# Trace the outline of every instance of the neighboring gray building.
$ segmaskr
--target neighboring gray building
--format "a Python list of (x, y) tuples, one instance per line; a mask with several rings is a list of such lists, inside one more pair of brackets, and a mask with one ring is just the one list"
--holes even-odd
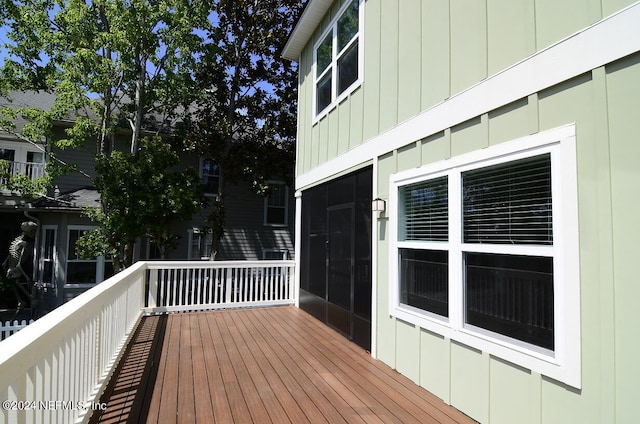
[[(91, 186), (91, 178), (94, 174), (94, 151), (88, 146), (83, 148), (56, 152), (58, 158), (68, 163), (73, 163), (88, 176), (76, 172), (60, 177), (47, 197), (27, 203), (18, 195), (5, 190), (0, 191), (0, 261), (6, 257), (10, 243), (20, 232), (20, 222), (33, 219), (41, 226), (36, 241), (35, 276), (47, 289), (51, 305), (57, 305), (71, 298), (109, 277), (113, 272), (110, 260), (101, 257), (86, 261), (75, 256), (74, 242), (85, 231), (97, 225), (81, 215), (84, 207), (99, 206), (99, 194)], [(293, 236), (294, 212), (293, 192), (281, 181), (272, 181), (272, 194), (266, 197), (258, 195), (245, 186), (225, 184), (226, 231), (215, 260), (254, 260), (293, 257)], [(210, 207), (196, 213), (190, 221), (174, 223), (172, 232), (180, 236), (178, 247), (167, 256), (171, 260), (209, 260), (211, 247), (211, 235), (205, 230)], [(8, 162), (12, 174), (20, 173), (35, 178), (44, 173), (44, 163), (48, 153), (44, 144), (37, 145), (18, 140), (14, 135), (0, 133), (0, 158)], [(183, 151), (181, 166), (190, 166), (199, 170), (206, 196), (211, 200), (217, 196), (223, 163), (219, 166), (206, 159)], [(47, 108), (52, 104), (52, 97), (45, 93), (12, 93), (13, 105)], [(144, 239), (137, 242), (134, 259), (159, 259), (152, 244)], [(71, 122), (58, 122), (54, 132), (62, 132)]]

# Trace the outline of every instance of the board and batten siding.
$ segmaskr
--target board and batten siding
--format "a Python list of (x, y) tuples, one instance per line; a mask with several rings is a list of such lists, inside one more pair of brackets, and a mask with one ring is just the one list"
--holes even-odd
[(628, 0), (497, 0), (467, 1), (435, 0), (365, 0), (364, 5), (364, 31), (362, 42), (364, 53), (363, 84), (316, 123), (313, 118), (313, 47), (346, 0), (337, 0), (302, 52), (299, 65), (299, 101), (297, 174), (301, 175), (434, 106), (524, 59), (635, 2)]
[[(515, 0), (456, 1), (452, 0), (365, 0), (364, 47), (364, 75), (362, 85), (315, 124), (313, 117), (312, 47), (331, 20), (328, 15), (301, 56), (299, 133), (297, 170), (299, 190), (331, 178), (331, 172), (315, 172), (327, 162), (354, 164), (354, 160), (340, 162), (340, 156), (373, 140), (376, 197), (389, 198), (389, 179), (392, 174), (565, 125), (575, 124), (580, 244), (581, 389), (577, 389), (390, 316), (388, 295), (389, 259), (388, 220), (378, 219), (375, 267), (376, 357), (473, 418), (484, 423), (640, 423), (637, 353), (640, 349), (636, 301), (640, 298), (640, 282), (635, 265), (640, 226), (636, 207), (640, 192), (638, 161), (640, 157), (640, 53), (636, 51), (553, 83), (427, 134), (418, 139), (396, 140), (385, 152), (379, 140), (401, 128), (418, 115), (445, 104), (494, 76), (505, 72), (535, 54), (613, 14), (637, 2), (622, 0)], [(334, 165), (335, 174), (345, 171)]]
[(389, 198), (389, 176), (398, 172), (446, 159), (468, 151), (493, 145), (531, 134), (533, 128), (542, 131), (574, 121), (577, 134), (577, 146), (580, 252), (582, 365), (582, 389), (578, 390), (454, 341), (389, 316), (388, 283), (389, 240), (386, 219), (378, 222), (377, 292), (378, 358), (396, 368), (422, 386), (480, 422), (501, 423), (563, 423), (638, 422), (640, 415), (636, 402), (640, 392), (636, 384), (640, 376), (636, 354), (640, 348), (640, 342), (636, 336), (638, 320), (633, 311), (640, 294), (640, 284), (633, 265), (634, 240), (640, 235), (640, 225), (633, 211), (639, 195), (637, 161), (640, 156), (638, 111), (640, 107), (640, 53), (592, 71), (470, 121), (381, 156), (378, 162), (378, 197)]

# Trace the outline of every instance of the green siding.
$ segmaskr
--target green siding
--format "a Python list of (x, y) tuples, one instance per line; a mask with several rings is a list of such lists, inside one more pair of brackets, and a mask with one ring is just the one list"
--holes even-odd
[[(539, 412), (531, 400), (538, 398), (540, 393), (539, 374), (533, 379), (530, 371), (493, 358), (490, 362), (490, 372), (491, 396), (489, 406), (489, 414), (492, 423), (503, 424), (519, 423), (524, 424), (534, 424), (539, 422)], [(519, 390), (514, 390), (515, 386)]]
[[(381, 132), (397, 124), (398, 108), (399, 101), (398, 96), (398, 88), (399, 82), (398, 78), (399, 36), (399, 0), (382, 0), (381, 15), (383, 19), (381, 31), (381, 38), (379, 47), (381, 56), (380, 71), (380, 94), (379, 131)], [(367, 42), (365, 33), (365, 43)]]
[(364, 72), (362, 86), (343, 101), (329, 115), (340, 115), (327, 124), (341, 127), (336, 139), (320, 138), (328, 135), (315, 129), (327, 120), (314, 121), (312, 64), (314, 44), (325, 30), (346, 0), (341, 0), (332, 7), (302, 54), (300, 66), (300, 114), (298, 135), (300, 155), (297, 174), (303, 174), (320, 164), (353, 148), (425, 110), (430, 108), (568, 36), (631, 4), (633, 0), (494, 0), (464, 1), (436, 0), (368, 0), (364, 2), (364, 33), (363, 38)]
[[(381, 0), (368, 0), (365, 8), (364, 37), (364, 58), (365, 80), (362, 89), (364, 99), (363, 102), (363, 120), (359, 122), (352, 122), (353, 127), (362, 125), (362, 129), (353, 130), (362, 133), (362, 139), (351, 139), (351, 145), (355, 147), (364, 140), (371, 138), (379, 133), (380, 105), (380, 74), (381, 52), (380, 48), (381, 38)], [(311, 119), (310, 114), (307, 119)]]
[(440, 335), (435, 334), (422, 329), (420, 340), (420, 385), (446, 402), (450, 403), (450, 383), (451, 379), (450, 370), (451, 346), (450, 342)]
[(451, 49), (450, 54), (451, 70), (451, 94), (458, 93), (487, 77), (487, 38), (486, 3), (482, 1), (450, 1), (451, 17), (450, 39)]
[(421, 0), (401, 0), (399, 3), (399, 20), (402, 24), (399, 28), (399, 46), (403, 46), (399, 50), (397, 65), (398, 69), (398, 90), (397, 121), (401, 122), (419, 113), (421, 109), (421, 98), (417, 95), (421, 89), (421, 56), (415, 53), (420, 51), (421, 47)]
[[(419, 147), (422, 165), (434, 162), (487, 146), (528, 135), (533, 126), (545, 130), (575, 121), (578, 135), (578, 190), (580, 217), (582, 372), (583, 390), (576, 390), (516, 366), (422, 331), (419, 337), (421, 347), (414, 347), (417, 340), (406, 340), (414, 333), (390, 324), (383, 325), (378, 333), (378, 339), (388, 340), (390, 329), (399, 339), (395, 351), (410, 357), (416, 353), (404, 352), (404, 348), (418, 349), (420, 356), (420, 384), (480, 422), (511, 423), (518, 417), (533, 417), (530, 422), (558, 423), (567, 422), (610, 422), (616, 413), (622, 422), (636, 422), (640, 417), (633, 403), (640, 393), (636, 383), (640, 376), (635, 370), (636, 353), (640, 347), (636, 337), (635, 300), (640, 294), (633, 266), (634, 242), (640, 235), (640, 228), (633, 205), (637, 200), (639, 177), (636, 163), (640, 153), (637, 135), (640, 131), (637, 114), (640, 109), (640, 88), (628, 89), (640, 76), (640, 54), (607, 68), (606, 79), (602, 68), (560, 84), (455, 127), (399, 149), (379, 162), (378, 179), (382, 185), (379, 195), (388, 196), (388, 178), (392, 173), (417, 166), (414, 153)], [(384, 311), (378, 311), (379, 320), (390, 321), (387, 308), (388, 258), (380, 253), (378, 268), (380, 278), (378, 290), (385, 298)], [(380, 252), (388, 250), (388, 242), (379, 243)], [(412, 379), (415, 369), (403, 364)], [(395, 365), (400, 371), (400, 358), (392, 356)], [(442, 382), (443, 375), (448, 375), (449, 381)], [(450, 363), (450, 369), (438, 369)]]
[(488, 120), (484, 117), (478, 117), (461, 124), (451, 129), (451, 150), (452, 156), (456, 156), (465, 153), (480, 149), (488, 146)]
[(502, 142), (515, 139), (522, 136), (523, 129), (527, 129), (531, 118), (531, 108), (528, 108), (529, 99), (520, 99), (520, 100), (495, 110), (488, 114), (489, 122), (489, 143), (493, 145)]
[(396, 320), (396, 332), (397, 336), (396, 347), (396, 369), (401, 373), (417, 383), (419, 382), (420, 361), (419, 353), (420, 355), (420, 328), (412, 324), (407, 323), (400, 320)]
[(441, 160), (447, 159), (451, 157), (451, 133), (449, 129), (447, 131), (430, 136), (421, 141), (421, 147), (422, 151), (421, 153), (422, 163), (432, 163)]
[[(640, 123), (640, 52), (500, 107), (434, 134), (420, 134), (421, 140), (407, 138), (404, 146), (377, 157), (376, 196), (389, 199), (389, 175), (539, 132), (576, 123), (580, 250), (582, 389), (577, 390), (556, 381), (396, 319), (389, 316), (389, 231), (387, 218), (378, 218), (377, 275), (377, 357), (473, 418), (485, 423), (640, 423), (637, 353), (640, 349), (636, 300), (640, 297), (640, 285), (635, 266), (640, 227), (637, 210), (640, 182), (638, 167)], [(454, 3), (446, 0), (369, 0), (365, 1), (364, 84), (325, 118), (314, 123), (310, 114), (313, 85), (301, 76), (300, 98), (306, 102), (300, 120), (299, 173), (303, 173), (424, 111), (494, 74), (634, 2), (625, 0), (535, 0), (492, 0)], [(309, 69), (309, 65), (301, 64), (301, 70)]]
[(536, 37), (537, 49), (540, 50), (594, 23), (602, 18), (601, 13), (601, 5), (600, 0), (535, 0), (537, 36)]
[(640, 281), (637, 268), (638, 254), (637, 244), (640, 237), (640, 223), (638, 211), (639, 187), (639, 172), (640, 144), (637, 139), (640, 132), (640, 121), (637, 116), (640, 108), (640, 55), (635, 55), (608, 68), (607, 78), (610, 134), (611, 190), (613, 229), (613, 272), (615, 276), (615, 320), (616, 408), (619, 413), (620, 422), (640, 422), (639, 392), (640, 370), (638, 363), (638, 352), (640, 352), (640, 339), (638, 335), (638, 312), (637, 301), (640, 297)]
[(490, 394), (488, 385), (489, 379), (489, 356), (479, 351), (454, 342), (451, 342), (451, 404), (456, 406), (456, 408), (473, 418), (481, 422), (487, 422), (488, 420)]
[[(422, 109), (427, 109), (441, 102), (450, 95), (450, 63), (449, 59), (450, 31), (449, 4), (448, 0), (422, 0), (421, 46), (421, 68), (420, 72), (422, 76), (420, 85)], [(439, 34), (434, 38), (433, 34)]]
[(488, 40), (488, 74), (492, 75), (509, 66), (529, 56), (535, 52), (535, 9), (534, 2), (527, 0), (487, 0)]

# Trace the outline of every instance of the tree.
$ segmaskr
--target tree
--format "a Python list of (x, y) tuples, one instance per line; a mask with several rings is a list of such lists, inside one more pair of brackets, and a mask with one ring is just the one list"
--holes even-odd
[[(110, 206), (106, 214), (102, 208), (85, 211), (89, 217), (100, 224), (98, 228), (85, 234), (79, 243), (80, 253), (86, 257), (94, 257), (98, 254), (107, 254), (114, 259), (114, 269), (119, 269), (132, 263), (132, 249), (136, 238), (145, 235), (150, 236), (164, 259), (168, 250), (174, 247), (177, 237), (168, 232), (169, 225), (174, 221), (188, 219), (202, 207), (201, 185), (198, 174), (191, 168), (184, 170), (178, 170), (174, 167), (179, 164), (179, 157), (168, 143), (159, 137), (142, 138), (140, 151), (136, 156), (126, 152), (114, 151), (110, 156), (102, 155), (98, 157), (96, 168), (98, 175), (95, 181), (96, 188), (100, 191), (103, 202)], [(119, 261), (119, 254), (122, 249), (124, 264)], [(144, 186), (141, 190), (140, 182), (144, 182)]]
[(294, 169), (297, 98), (295, 64), (280, 58), (279, 54), (285, 43), (304, 2), (291, 0), (218, 0), (213, 3), (212, 26), (207, 32), (208, 43), (196, 74), (196, 82), (206, 98), (198, 99), (185, 126), (190, 134), (189, 139), (202, 155), (221, 165), (222, 183), (216, 207), (209, 218), (216, 246), (224, 232), (224, 185), (228, 182), (246, 181), (259, 193), (267, 195), (269, 188), (265, 182), (272, 178), (284, 178), (288, 183), (292, 182)]
[[(54, 148), (77, 148), (93, 140), (98, 157), (96, 186), (102, 191), (102, 210), (94, 214), (101, 224), (110, 251), (114, 253), (121, 247), (130, 253), (134, 239), (127, 223), (138, 216), (138, 198), (123, 190), (122, 196), (109, 190), (107, 170), (124, 168), (140, 161), (141, 146), (158, 147), (156, 138), (148, 138), (172, 131), (181, 114), (200, 99), (193, 75), (206, 43), (203, 36), (210, 28), (209, 18), (211, 3), (206, 0), (93, 0), (27, 0), (20, 2), (0, 0), (0, 23), (7, 28), (8, 56), (0, 72), (0, 92), (8, 93), (12, 90), (39, 90), (55, 94), (55, 102), (49, 111), (25, 110), (6, 112), (0, 124), (14, 131), (10, 121), (19, 115), (38, 125), (26, 126), (19, 136), (36, 144), (50, 135), (52, 122), (65, 118), (73, 120), (73, 126), (66, 131), (67, 138), (52, 141)], [(128, 133), (128, 154), (116, 150), (117, 135)], [(130, 168), (131, 174), (123, 177), (139, 190), (144, 190), (143, 181), (135, 180), (139, 175)], [(163, 179), (165, 169), (155, 169), (151, 178)], [(180, 199), (188, 193), (181, 191), (173, 193)], [(46, 182), (32, 190), (43, 192)], [(198, 192), (192, 190), (190, 200), (197, 198)], [(152, 231), (150, 223), (138, 226)], [(124, 208), (120, 203), (131, 200), (131, 204)], [(124, 266), (129, 265), (129, 256), (125, 255)], [(159, 223), (152, 216), (153, 225)]]

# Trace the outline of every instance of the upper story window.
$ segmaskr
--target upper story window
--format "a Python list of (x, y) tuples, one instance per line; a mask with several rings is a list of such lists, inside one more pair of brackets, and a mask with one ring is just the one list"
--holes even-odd
[(6, 176), (26, 175), (33, 181), (40, 177), (44, 176), (45, 156), (44, 151), (25, 143), (17, 142), (2, 142), (0, 149), (0, 161), (3, 161), (4, 165), (2, 168)]
[(204, 194), (208, 196), (217, 196), (219, 193), (221, 173), (219, 164), (214, 161), (210, 159), (202, 159), (202, 164), (200, 170), (201, 182), (202, 180)]
[(264, 201), (264, 225), (275, 226), (286, 226), (288, 222), (287, 220), (288, 212), (288, 188), (283, 182), (269, 182), (269, 192)]
[(335, 104), (341, 98), (347, 95), (356, 88), (362, 72), (361, 55), (362, 14), (361, 0), (354, 0), (346, 4), (321, 40), (316, 46), (314, 52), (315, 74), (315, 112), (316, 116), (329, 109), (330, 105)]
[(576, 387), (580, 387), (580, 298), (577, 214), (577, 193), (574, 132), (561, 128), (391, 176), (390, 207), (391, 250), (389, 266), (390, 314), (399, 318), (506, 360)]

